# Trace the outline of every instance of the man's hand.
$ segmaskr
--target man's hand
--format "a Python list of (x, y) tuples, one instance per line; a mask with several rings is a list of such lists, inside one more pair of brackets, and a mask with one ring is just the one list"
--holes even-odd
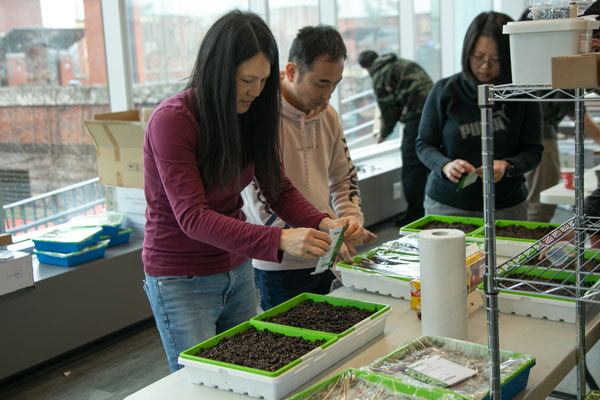
[(385, 141), (387, 139), (381, 135), (382, 134), (379, 134), (379, 133), (375, 135), (377, 145), (378, 144), (379, 144)]

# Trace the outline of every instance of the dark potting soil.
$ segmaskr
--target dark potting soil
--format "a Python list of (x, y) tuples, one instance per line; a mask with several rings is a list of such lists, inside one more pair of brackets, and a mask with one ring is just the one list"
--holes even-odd
[(545, 236), (557, 228), (549, 227), (527, 228), (527, 227), (515, 225), (509, 225), (502, 227), (496, 227), (496, 237), (505, 237), (538, 240)]
[[(556, 269), (571, 270), (576, 270), (576, 262), (575, 258), (569, 258), (564, 260), (562, 259), (557, 262), (553, 264), (550, 260), (546, 259), (535, 263), (534, 265), (538, 267), (551, 267)], [(586, 259), (583, 268), (584, 271), (589, 272), (598, 272), (600, 263), (600, 261), (595, 259)]]
[[(527, 285), (522, 285), (513, 289), (519, 291), (540, 293), (541, 292), (546, 292), (554, 288), (554, 286), (550, 286), (541, 282), (545, 282), (562, 285), (567, 285), (571, 287), (567, 288), (561, 288), (557, 290), (553, 290), (549, 295), (554, 295), (568, 297), (575, 297), (575, 283), (565, 283), (565, 281), (560, 279), (544, 279), (524, 274), (511, 274), (506, 277), (527, 281)], [(581, 286), (587, 288), (591, 287), (595, 282), (590, 281), (584, 281)], [(504, 282), (504, 286), (510, 283), (508, 282)], [(541, 283), (533, 283), (535, 282), (539, 282)]]
[(464, 223), (456, 222), (445, 222), (439, 221), (433, 220), (435, 221), (430, 221), (423, 225), (417, 227), (417, 229), (425, 230), (430, 229), (457, 229), (462, 231), (466, 234), (471, 232), (480, 227), (480, 226), (473, 224)]
[(303, 301), (294, 307), (280, 314), (263, 319), (264, 321), (274, 323), (290, 326), (339, 334), (375, 313), (376, 312), (351, 306), (338, 306), (332, 305), (326, 302), (316, 302), (311, 299)]
[(261, 332), (251, 325), (248, 330), (239, 333), (229, 338), (224, 338), (214, 347), (202, 349), (195, 355), (200, 357), (247, 367), (273, 372), (292, 362), (296, 359), (325, 343), (325, 339), (312, 342), (299, 337), (293, 337), (265, 330)]

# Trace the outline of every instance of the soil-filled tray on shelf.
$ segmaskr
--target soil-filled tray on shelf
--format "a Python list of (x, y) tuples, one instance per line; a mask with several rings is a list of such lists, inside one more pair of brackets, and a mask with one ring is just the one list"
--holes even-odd
[[(442, 389), (460, 396), (464, 399), (489, 399), (489, 347), (479, 344), (445, 337), (431, 336), (422, 336), (408, 343), (391, 353), (373, 362), (367, 369), (371, 372), (386, 375), (399, 380), (406, 384), (430, 389), (435, 388), (440, 388), (437, 383), (411, 373), (415, 363), (436, 356), (445, 360), (478, 371), (475, 375), (451, 386), (447, 386)], [(535, 364), (535, 357), (506, 350), (499, 350), (500, 366), (501, 391), (503, 400), (509, 400), (526, 387), (530, 370)]]
[[(550, 232), (559, 227), (561, 225), (545, 223), (511, 220), (496, 220), (496, 252), (498, 256), (509, 257), (513, 257), (526, 250), (534, 243)], [(474, 240), (484, 240), (485, 235), (483, 226), (471, 234)]]
[[(554, 224), (538, 222), (534, 222), (511, 220), (500, 220), (496, 220), (496, 240), (518, 241), (532, 243), (536, 242), (540, 239), (561, 226), (558, 224)], [(472, 234), (473, 236), (479, 238), (484, 238), (484, 228), (482, 227)]]
[(252, 318), (251, 321), (261, 322), (269, 326), (276, 326), (280, 325), (293, 327), (297, 329), (313, 332), (323, 332), (334, 335), (340, 339), (331, 346), (340, 358), (351, 353), (383, 333), (386, 320), (390, 313), (390, 306), (383, 304), (379, 304), (309, 293), (303, 293)]
[[(577, 278), (575, 272), (549, 268), (537, 268), (524, 265), (517, 267), (509, 268), (504, 272), (498, 274), (500, 287), (498, 297), (498, 308), (500, 312), (570, 323), (575, 323), (576, 315), (576, 291), (575, 287)], [(582, 284), (583, 288), (596, 288), (600, 283), (600, 275), (586, 273)], [(586, 310), (586, 314), (590, 316), (595, 315), (600, 308), (599, 304), (591, 304)], [(477, 290), (485, 302), (485, 295), (482, 283)], [(502, 278), (519, 280), (514, 282), (503, 280)]]
[(256, 397), (263, 397), (269, 400), (280, 399), (337, 361), (341, 358), (332, 347), (339, 340), (335, 335), (299, 329), (278, 325), (268, 325), (259, 321), (248, 321), (224, 332), (181, 353), (178, 362), (186, 367), (191, 382)]
[(483, 218), (449, 216), (443, 215), (427, 215), (400, 228), (400, 234), (420, 232), (421, 230), (434, 229), (457, 229), (463, 231), (466, 236), (472, 236), (474, 232), (484, 225), (484, 221)]
[(358, 399), (381, 400), (427, 400), (431, 399), (450, 400), (462, 400), (459, 396), (436, 388), (430, 389), (408, 385), (397, 380), (383, 375), (371, 373), (362, 370), (348, 369), (322, 381), (289, 398), (288, 400), (353, 400)]

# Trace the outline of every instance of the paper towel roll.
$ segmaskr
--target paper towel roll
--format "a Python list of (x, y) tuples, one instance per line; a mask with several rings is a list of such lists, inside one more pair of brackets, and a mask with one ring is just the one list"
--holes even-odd
[(421, 231), (419, 238), (420, 268), (422, 335), (436, 335), (450, 337), (457, 339), (467, 339), (467, 317), (466, 257), (465, 248), (465, 234), (461, 231), (454, 229), (435, 229)]

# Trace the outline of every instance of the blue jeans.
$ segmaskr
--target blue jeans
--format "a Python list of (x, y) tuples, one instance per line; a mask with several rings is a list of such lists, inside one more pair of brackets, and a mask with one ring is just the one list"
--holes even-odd
[(171, 372), (181, 368), (177, 361), (180, 353), (218, 334), (244, 322), (256, 315), (257, 305), (252, 263), (248, 260), (231, 271), (203, 276), (163, 276), (157, 277), (146, 275), (144, 289), (148, 297), (162, 342), (166, 352)]
[(310, 275), (314, 268), (307, 269), (270, 271), (255, 269), (256, 286), (259, 290), (261, 308), (265, 311), (300, 294), (305, 292), (319, 294), (325, 294), (329, 293), (332, 281), (336, 279), (333, 273), (329, 269), (318, 275)]

